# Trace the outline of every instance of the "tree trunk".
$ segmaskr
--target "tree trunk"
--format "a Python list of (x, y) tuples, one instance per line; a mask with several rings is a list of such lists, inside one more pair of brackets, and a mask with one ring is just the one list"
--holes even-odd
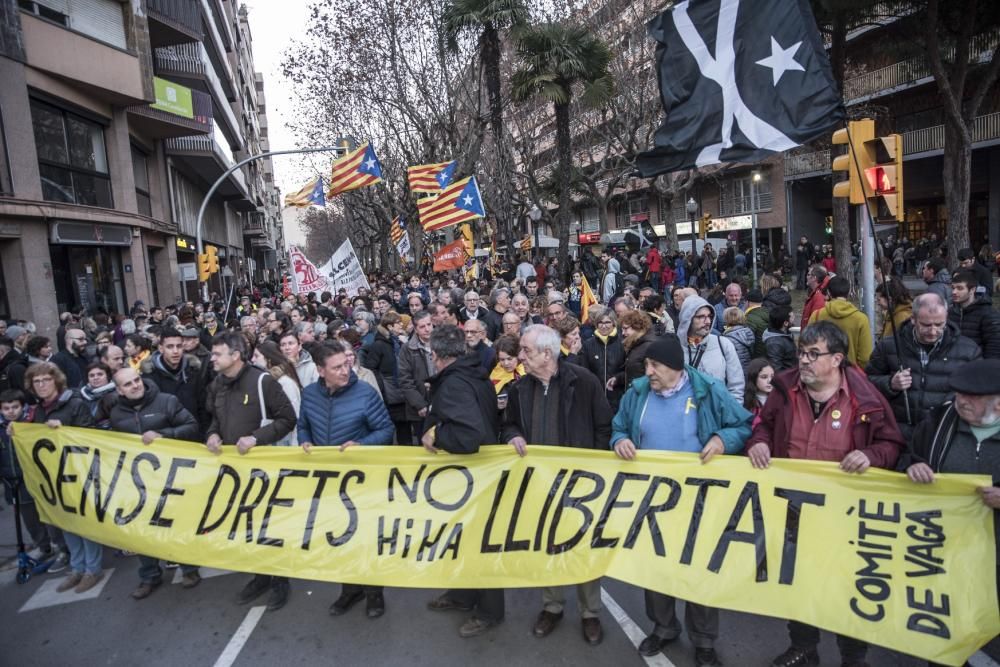
[(559, 207), (557, 213), (557, 223), (559, 244), (558, 251), (558, 259), (560, 268), (564, 270), (568, 266), (571, 195), (572, 157), (572, 150), (570, 130), (570, 104), (555, 104), (556, 136), (557, 150), (559, 165)]
[(503, 104), (500, 65), (501, 53), (500, 36), (498, 30), (492, 24), (487, 24), (481, 38), (481, 57), (484, 69), (484, 79), (487, 92), (489, 111), (489, 121), (498, 163), (497, 174), (497, 184), (501, 199), (501, 202), (494, 202), (492, 207), (497, 219), (497, 227), (509, 245), (513, 244), (514, 234), (512, 216), (512, 189), (510, 180), (512, 163), (504, 142), (503, 119)]
[(599, 224), (599, 230), (602, 235), (609, 233), (608, 206), (608, 200), (610, 198), (604, 198), (594, 199), (597, 207)]
[(854, 223), (851, 214), (851, 207), (847, 198), (833, 198), (833, 223), (834, 253), (838, 275), (847, 279), (852, 285), (852, 291), (854, 285), (851, 246), (851, 230)]
[(660, 210), (659, 213), (660, 218), (666, 220), (664, 226), (665, 230), (664, 241), (669, 252), (678, 248), (678, 243), (676, 222), (673, 218), (672, 212), (673, 208), (673, 196), (665, 196), (661, 194), (660, 201), (660, 205), (666, 208), (666, 215), (664, 215), (664, 211)]
[(963, 139), (963, 132), (955, 126), (950, 116), (945, 117), (945, 139), (942, 174), (945, 198), (948, 215), (946, 234), (948, 253), (947, 260), (953, 271), (957, 265), (957, 254), (959, 250), (970, 246), (969, 221), (971, 182), (971, 168), (972, 146)]

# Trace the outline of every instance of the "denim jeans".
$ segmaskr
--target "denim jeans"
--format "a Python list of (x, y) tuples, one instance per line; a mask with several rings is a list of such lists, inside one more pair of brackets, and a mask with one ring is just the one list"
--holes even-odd
[[(160, 559), (153, 557), (142, 555), (138, 555), (140, 566), (138, 572), (141, 582), (152, 584), (161, 582), (163, 573), (160, 564)], [(183, 575), (194, 573), (198, 573), (198, 566), (181, 564), (179, 567)]]
[(70, 554), (70, 567), (72, 572), (82, 574), (98, 574), (102, 572), (103, 550), (102, 545), (64, 530), (63, 535)]

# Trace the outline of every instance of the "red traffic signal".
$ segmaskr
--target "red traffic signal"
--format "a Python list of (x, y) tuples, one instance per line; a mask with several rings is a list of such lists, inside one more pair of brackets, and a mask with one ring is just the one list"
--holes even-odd
[(895, 166), (877, 166), (866, 169), (865, 173), (870, 190), (876, 195), (882, 196), (896, 193)]

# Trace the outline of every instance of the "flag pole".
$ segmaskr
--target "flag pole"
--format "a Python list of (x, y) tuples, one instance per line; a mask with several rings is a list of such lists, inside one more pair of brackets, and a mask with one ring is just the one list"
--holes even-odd
[[(204, 254), (203, 233), (203, 218), (211, 197), (228, 176), (243, 166), (253, 161), (277, 155), (311, 153), (318, 152), (347, 151), (343, 146), (329, 146), (327, 147), (316, 147), (301, 149), (274, 151), (269, 151), (249, 156), (230, 167), (221, 175), (217, 179), (209, 189), (204, 198), (199, 209), (196, 221), (196, 243), (197, 255)], [(206, 281), (202, 286), (202, 301), (208, 301), (208, 286)]]

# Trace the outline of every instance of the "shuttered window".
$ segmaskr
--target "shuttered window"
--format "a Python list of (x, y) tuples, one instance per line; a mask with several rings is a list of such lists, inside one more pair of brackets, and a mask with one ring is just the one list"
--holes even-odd
[(70, 28), (74, 30), (116, 47), (123, 49), (127, 49), (127, 42), (124, 22), (123, 5), (115, 0), (68, 0), (70, 21)]

